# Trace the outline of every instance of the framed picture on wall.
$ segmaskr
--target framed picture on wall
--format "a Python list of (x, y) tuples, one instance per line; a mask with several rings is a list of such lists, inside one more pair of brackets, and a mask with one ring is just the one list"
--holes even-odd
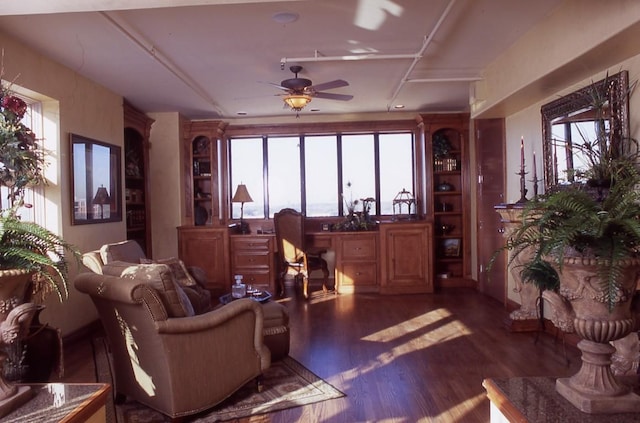
[[(72, 225), (101, 223), (122, 221), (121, 180), (120, 159), (121, 151), (120, 147), (75, 134), (70, 134), (71, 152), (72, 220)], [(136, 193), (129, 192), (130, 197)]]
[(442, 252), (445, 257), (459, 257), (461, 249), (461, 238), (448, 238), (442, 240)]

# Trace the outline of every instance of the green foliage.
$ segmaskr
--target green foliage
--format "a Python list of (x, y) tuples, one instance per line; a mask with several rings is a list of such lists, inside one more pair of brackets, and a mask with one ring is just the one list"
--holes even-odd
[[(638, 257), (640, 245), (640, 191), (637, 190), (640, 185), (640, 175), (633, 162), (626, 162), (622, 168), (624, 177), (618, 177), (602, 200), (578, 187), (572, 187), (542, 196), (538, 200), (528, 203), (523, 212), (523, 223), (513, 234), (505, 246), (496, 252), (492, 258), (489, 267), (494, 263), (497, 255), (505, 249), (512, 252), (508, 264), (526, 249), (532, 248), (535, 252), (532, 262), (537, 267), (541, 261), (549, 262), (561, 274), (564, 257), (583, 256), (597, 259), (598, 266), (597, 271), (602, 284), (601, 288), (611, 308), (614, 303), (617, 289), (620, 287), (624, 264), (623, 260)], [(527, 277), (534, 275), (537, 268), (523, 270)]]
[(78, 261), (81, 255), (76, 248), (62, 239), (62, 238), (36, 223), (22, 221), (12, 213), (5, 213), (0, 218), (0, 270), (15, 269), (22, 269), (34, 272), (35, 292), (43, 296), (54, 291), (62, 302), (68, 295), (67, 281), (69, 277), (67, 255), (71, 253)]
[(548, 262), (539, 258), (538, 258), (523, 266), (521, 272), (521, 279), (523, 283), (531, 283), (541, 290), (548, 290), (557, 291), (560, 285), (560, 280), (557, 272), (553, 266)]

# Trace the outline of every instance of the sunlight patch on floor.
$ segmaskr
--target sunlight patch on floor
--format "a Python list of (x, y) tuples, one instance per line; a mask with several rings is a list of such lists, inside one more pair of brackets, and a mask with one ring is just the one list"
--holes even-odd
[(362, 340), (373, 342), (391, 342), (397, 339), (397, 338), (406, 336), (406, 334), (419, 330), (429, 325), (433, 325), (440, 321), (450, 318), (452, 314), (448, 309), (436, 309), (410, 319), (405, 321), (362, 338)]
[[(461, 409), (468, 410), (468, 412), (472, 412), (475, 408), (483, 406), (483, 403), (487, 400), (486, 393), (483, 392), (473, 397), (467, 399), (448, 410), (444, 411), (435, 418), (434, 421), (440, 421), (441, 418), (450, 418), (453, 413), (452, 411), (456, 410), (460, 411)], [(465, 417), (467, 413), (463, 414), (465, 415), (461, 415), (458, 421), (465, 421)]]

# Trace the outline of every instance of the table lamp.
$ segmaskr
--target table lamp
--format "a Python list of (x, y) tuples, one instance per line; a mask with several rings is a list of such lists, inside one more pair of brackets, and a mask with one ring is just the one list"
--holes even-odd
[(100, 209), (101, 211), (100, 215), (100, 219), (104, 219), (104, 208), (103, 210), (104, 204), (110, 203), (110, 197), (108, 192), (106, 188), (102, 185), (98, 188), (92, 203), (92, 204), (96, 205), (100, 205)]
[(253, 201), (247, 190), (246, 185), (241, 183), (237, 187), (236, 191), (232, 199), (232, 203), (241, 203), (241, 209), (240, 224), (238, 232), (242, 234), (246, 234), (250, 233), (249, 224), (243, 220), (243, 207), (245, 202), (253, 202)]

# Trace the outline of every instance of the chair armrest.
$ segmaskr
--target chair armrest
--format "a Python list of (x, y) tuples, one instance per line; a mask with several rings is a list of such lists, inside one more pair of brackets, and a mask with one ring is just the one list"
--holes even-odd
[(95, 301), (111, 301), (128, 304), (133, 304), (142, 306), (141, 303), (146, 303), (146, 308), (152, 316), (153, 320), (166, 320), (168, 316), (167, 312), (161, 300), (156, 291), (145, 283), (135, 279), (130, 279), (107, 275), (86, 272), (78, 275), (74, 281), (74, 285), (78, 291), (88, 294)]
[(327, 249), (325, 248), (315, 247), (311, 247), (306, 250), (306, 254), (309, 256), (315, 256), (319, 257), (323, 254), (327, 253)]
[(224, 306), (200, 315), (193, 316), (186, 318), (171, 318), (161, 322), (157, 322), (158, 332), (170, 334), (175, 333), (186, 333), (203, 331), (222, 324), (247, 311), (254, 313), (256, 321), (256, 332), (259, 332), (262, 338), (262, 330), (264, 323), (263, 311), (258, 303), (250, 299), (241, 299), (232, 302)]

